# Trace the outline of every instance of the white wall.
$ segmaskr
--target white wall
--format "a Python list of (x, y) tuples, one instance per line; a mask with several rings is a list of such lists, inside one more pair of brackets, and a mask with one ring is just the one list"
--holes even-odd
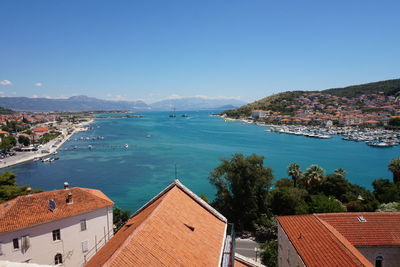
[(301, 266), (305, 266), (305, 265), (292, 244), (286, 234), (278, 222), (278, 266), (282, 267), (291, 266), (296, 266), (294, 267)]
[[(63, 266), (81, 266), (84, 261), (84, 256), (87, 252), (82, 252), (82, 247), (81, 242), (87, 240), (89, 250), (95, 246), (95, 241), (99, 242), (102, 239), (104, 245), (104, 233), (112, 235), (113, 226), (112, 207), (106, 207), (94, 211), (34, 226), (10, 232), (0, 233), (1, 253), (0, 260), (7, 260), (17, 262), (28, 261), (34, 263), (47, 264), (54, 265), (54, 256), (58, 253), (63, 254)], [(30, 247), (24, 254), (21, 250), (21, 237), (26, 235), (30, 236)], [(53, 241), (52, 231), (60, 228), (61, 236), (61, 240), (57, 241)], [(16, 250), (13, 249), (13, 238), (19, 238), (20, 245), (20, 249)], [(81, 231), (80, 221), (86, 219), (87, 230)]]
[(383, 267), (396, 267), (400, 266), (400, 247), (392, 246), (357, 246), (356, 248), (374, 265), (375, 265), (375, 261), (377, 256), (382, 256), (383, 258)]

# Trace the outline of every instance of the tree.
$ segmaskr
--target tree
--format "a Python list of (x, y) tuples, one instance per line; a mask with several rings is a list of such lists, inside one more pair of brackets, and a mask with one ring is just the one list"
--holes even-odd
[(123, 224), (124, 225), (129, 219), (131, 214), (131, 211), (129, 210), (124, 210), (118, 207), (114, 207), (113, 210), (113, 223), (116, 227), (116, 231), (115, 232), (119, 230)]
[(8, 150), (14, 147), (16, 144), (17, 143), (15, 137), (11, 135), (7, 135), (9, 136), (4, 136), (1, 141), (0, 145), (0, 149), (3, 150)]
[(212, 171), (209, 176), (210, 183), (216, 187), (216, 197), (212, 204), (219, 211), (230, 220), (229, 221), (234, 223), (237, 231), (248, 230), (253, 230), (254, 222), (259, 215), (267, 212), (266, 202), (266, 198), (273, 179), (272, 169), (265, 167), (263, 164), (264, 157), (253, 154), (247, 157), (242, 154), (234, 154), (231, 159), (221, 159), (221, 164)]
[(18, 143), (23, 144), (25, 146), (29, 146), (30, 144), (30, 139), (28, 137), (21, 135), (18, 137)]
[(340, 201), (339, 201), (332, 197), (328, 197), (323, 195), (314, 195), (310, 196), (310, 201), (308, 202), (309, 210), (310, 213), (325, 213), (342, 212), (346, 211), (345, 207), (341, 205)]
[(292, 177), (294, 187), (297, 187), (298, 182), (301, 178), (302, 174), (302, 172), (299, 165), (295, 163), (292, 163), (288, 166), (287, 171), (288, 175)]
[(311, 165), (306, 171), (303, 176), (302, 181), (303, 186), (307, 189), (309, 193), (316, 193), (318, 190), (319, 185), (321, 184), (324, 178), (324, 169), (323, 169), (316, 165)]
[(388, 169), (392, 172), (393, 176), (393, 181), (394, 183), (398, 183), (400, 180), (400, 157), (392, 159), (388, 167)]
[(287, 178), (283, 178), (275, 182), (275, 187), (278, 188), (288, 187), (292, 187), (294, 186), (293, 181), (292, 179)]
[(396, 184), (391, 182), (387, 179), (378, 179), (374, 181), (373, 182), (374, 194), (377, 200), (381, 203), (387, 203), (396, 201), (400, 201), (400, 188), (399, 184)]
[[(10, 172), (5, 172), (1, 174), (0, 175), (0, 203), (6, 201), (7, 201), (21, 195), (26, 195), (27, 193), (26, 189), (29, 187), (26, 185), (18, 187), (16, 181), (16, 176), (14, 173)], [(34, 189), (33, 192), (41, 192), (41, 190)]]
[(277, 267), (278, 265), (278, 243), (275, 239), (274, 241), (267, 242), (261, 245), (262, 252), (261, 253), (261, 260), (263, 264), (269, 267)]
[(268, 201), (269, 207), (271, 211), (274, 215), (287, 215), (304, 214), (308, 212), (308, 207), (304, 199), (308, 194), (306, 190), (292, 187), (285, 187), (281, 188), (275, 189), (270, 192), (268, 197)]
[(338, 199), (342, 202), (347, 202), (348, 200), (346, 197), (346, 193), (348, 193), (350, 189), (350, 185), (346, 178), (343, 177), (345, 176), (339, 175), (336, 171), (334, 172), (336, 173), (327, 175), (320, 187), (320, 192), (327, 196), (333, 196)]

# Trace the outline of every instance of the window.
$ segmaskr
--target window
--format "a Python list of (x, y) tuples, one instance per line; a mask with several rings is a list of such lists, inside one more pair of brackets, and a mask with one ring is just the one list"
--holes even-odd
[(85, 231), (87, 228), (86, 224), (86, 220), (85, 219), (80, 221), (81, 231)]
[(24, 252), (28, 250), (30, 246), (30, 241), (29, 236), (23, 236), (21, 239), (21, 247), (23, 251)]
[(16, 239), (13, 239), (13, 248), (15, 249), (19, 249), (19, 242), (18, 238), (14, 238)]
[(58, 265), (63, 263), (62, 254), (59, 253), (55, 255), (54, 259), (55, 265)]
[(52, 234), (53, 236), (53, 241), (61, 240), (60, 233), (60, 229), (56, 229), (58, 230), (53, 230)]
[(377, 256), (376, 259), (375, 263), (375, 267), (383, 267), (383, 257), (381, 256)]
[(82, 247), (82, 252), (87, 252), (88, 250), (88, 241), (86, 241), (88, 240), (84, 241), (81, 243)]

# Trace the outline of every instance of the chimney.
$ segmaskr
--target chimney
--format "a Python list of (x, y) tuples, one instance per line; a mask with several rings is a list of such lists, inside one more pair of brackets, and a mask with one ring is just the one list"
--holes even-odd
[(68, 182), (64, 182), (64, 189), (67, 190), (69, 189), (69, 183)]
[(28, 196), (32, 195), (32, 188), (30, 187), (29, 186), (26, 190)]
[(72, 196), (72, 192), (69, 192), (66, 199), (66, 203), (68, 204), (72, 204), (73, 202)]

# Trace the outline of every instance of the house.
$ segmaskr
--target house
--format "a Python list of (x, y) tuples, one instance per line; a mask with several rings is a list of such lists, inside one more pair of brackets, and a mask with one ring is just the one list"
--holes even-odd
[(383, 267), (399, 266), (400, 258), (400, 212), (385, 213), (371, 212), (358, 213), (352, 212), (346, 213), (314, 214), (309, 215), (287, 216), (278, 217), (278, 258), (279, 266), (370, 266)]
[(137, 211), (106, 245), (101, 248), (89, 261), (85, 266), (89, 267), (110, 266), (231, 266), (234, 259), (233, 246), (233, 227), (227, 223), (227, 219), (182, 184), (177, 179)]
[(42, 135), (49, 132), (49, 128), (47, 127), (37, 127), (33, 129), (33, 132), (37, 134), (38, 135)]
[(113, 202), (99, 190), (75, 187), (71, 188), (65, 182), (64, 189), (32, 194), (31, 190), (25, 195), (0, 204), (0, 261), (23, 262), (52, 265), (62, 264), (64, 266), (82, 266), (86, 254), (90, 249), (104, 245), (113, 235), (113, 217), (112, 210)]

